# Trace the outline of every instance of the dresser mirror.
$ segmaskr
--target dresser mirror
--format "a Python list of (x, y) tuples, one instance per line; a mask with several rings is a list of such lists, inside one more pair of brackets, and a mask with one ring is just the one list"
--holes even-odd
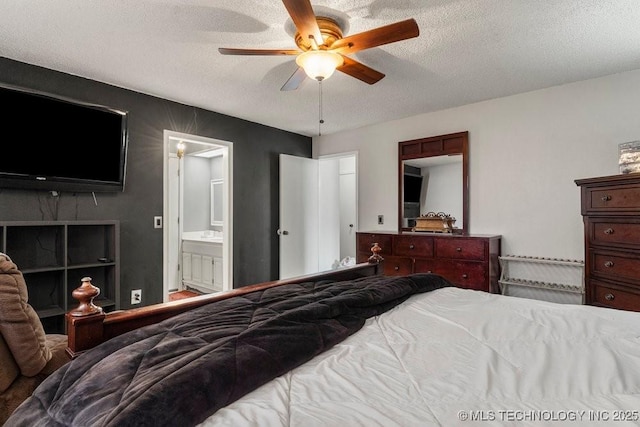
[(468, 132), (457, 133), (399, 142), (399, 185), (398, 189), (399, 201), (399, 232), (416, 231), (468, 234)]

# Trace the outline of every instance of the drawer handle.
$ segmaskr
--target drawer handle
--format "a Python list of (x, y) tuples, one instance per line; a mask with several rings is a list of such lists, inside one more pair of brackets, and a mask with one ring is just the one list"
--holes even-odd
[(468, 277), (468, 275), (467, 274), (463, 274), (462, 277), (463, 279), (467, 279)]
[(614, 233), (614, 230), (611, 228), (607, 228), (609, 229), (604, 230), (604, 234), (610, 235)]
[(399, 271), (400, 267), (399, 269), (399, 266), (395, 266), (394, 269), (395, 271)]
[(409, 249), (413, 249), (416, 247), (412, 244), (410, 244), (409, 247)]
[(616, 298), (615, 297), (613, 294), (609, 293), (605, 295), (605, 299), (608, 301), (612, 301)]
[(604, 266), (610, 268), (614, 266), (614, 262), (610, 261), (606, 261), (604, 264)]
[(462, 250), (462, 248), (461, 247), (457, 247), (456, 250), (457, 252), (461, 252)]
[(605, 195), (601, 197), (601, 200), (604, 202), (609, 201), (611, 200), (611, 196), (609, 195)]

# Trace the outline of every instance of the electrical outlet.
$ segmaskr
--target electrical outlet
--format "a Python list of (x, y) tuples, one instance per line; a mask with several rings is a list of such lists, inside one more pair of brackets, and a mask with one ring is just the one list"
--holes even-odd
[(131, 303), (132, 305), (136, 304), (140, 304), (142, 300), (142, 290), (140, 289), (136, 289), (138, 290), (132, 290), (131, 293)]
[(384, 215), (378, 215), (378, 224), (380, 225), (384, 224)]

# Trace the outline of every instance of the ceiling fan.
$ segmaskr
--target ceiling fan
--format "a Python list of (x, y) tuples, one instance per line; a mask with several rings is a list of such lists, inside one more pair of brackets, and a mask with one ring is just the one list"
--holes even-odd
[(281, 90), (296, 90), (306, 76), (321, 81), (329, 77), (335, 69), (369, 84), (374, 84), (382, 79), (385, 75), (345, 55), (367, 49), (419, 36), (419, 29), (414, 19), (409, 19), (356, 34), (344, 37), (340, 26), (336, 20), (328, 17), (316, 16), (309, 0), (282, 0), (297, 30), (295, 42), (299, 49), (254, 49), (218, 48), (220, 53), (226, 55), (295, 55), (298, 68), (285, 83)]

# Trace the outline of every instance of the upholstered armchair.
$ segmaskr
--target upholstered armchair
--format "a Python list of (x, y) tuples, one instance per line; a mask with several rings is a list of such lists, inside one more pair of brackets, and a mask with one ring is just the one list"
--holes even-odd
[(29, 305), (27, 288), (23, 275), (7, 255), (0, 253), (0, 425), (2, 425), (19, 404), (26, 399), (43, 380), (55, 370), (70, 360), (66, 352), (67, 336), (58, 334), (45, 334), (43, 327), (34, 309)]

